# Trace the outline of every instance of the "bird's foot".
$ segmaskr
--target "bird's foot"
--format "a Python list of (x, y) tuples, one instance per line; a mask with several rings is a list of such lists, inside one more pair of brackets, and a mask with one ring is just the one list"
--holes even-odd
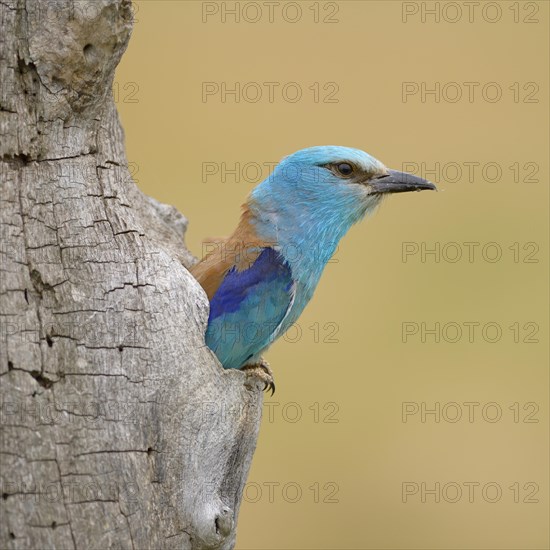
[(271, 390), (271, 396), (273, 396), (275, 389), (275, 385), (272, 371), (268, 362), (264, 358), (260, 358), (260, 362), (250, 365), (246, 365), (241, 368), (248, 376), (255, 376), (261, 379), (265, 383), (264, 391)]

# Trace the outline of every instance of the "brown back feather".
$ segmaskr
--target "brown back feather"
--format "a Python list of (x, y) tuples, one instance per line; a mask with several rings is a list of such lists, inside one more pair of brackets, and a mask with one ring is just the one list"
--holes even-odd
[[(215, 245), (213, 249), (200, 261), (191, 268), (191, 272), (204, 289), (210, 301), (218, 289), (227, 273), (232, 267), (236, 266), (238, 271), (248, 269), (255, 261), (261, 252), (261, 248), (270, 247), (274, 244), (259, 238), (256, 233), (252, 224), (253, 215), (245, 204), (239, 224), (233, 234), (225, 239), (215, 239), (207, 241), (203, 244)], [(257, 248), (250, 252), (249, 248)]]

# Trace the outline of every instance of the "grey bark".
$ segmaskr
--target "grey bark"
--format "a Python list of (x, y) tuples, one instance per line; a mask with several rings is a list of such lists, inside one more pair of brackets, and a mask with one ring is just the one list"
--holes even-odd
[(131, 4), (126, 0), (96, 0), (89, 2), (38, 0), (0, 0), (1, 36), (0, 80), (1, 228), (1, 344), (0, 367), (1, 399), (1, 485), (0, 548), (57, 548), (230, 548), (234, 545), (237, 514), (258, 433), (262, 402), (262, 383), (248, 380), (240, 371), (224, 371), (203, 341), (209, 306), (205, 294), (186, 269), (194, 260), (183, 244), (186, 219), (173, 208), (144, 197), (129, 177), (121, 127), (111, 93), (114, 71), (128, 43), (132, 25)]

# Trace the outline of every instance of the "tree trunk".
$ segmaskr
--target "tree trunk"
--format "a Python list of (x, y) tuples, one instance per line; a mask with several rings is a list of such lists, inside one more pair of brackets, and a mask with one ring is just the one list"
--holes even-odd
[(240, 371), (224, 371), (203, 341), (209, 306), (205, 294), (186, 269), (194, 261), (182, 242), (187, 220), (173, 208), (143, 196), (131, 180), (124, 151), (123, 136), (111, 93), (114, 71), (128, 43), (133, 22), (129, 0), (58, 1), (50, 0), (0, 0), (1, 42), (0, 72), (1, 234), (1, 471), (0, 548), (38, 549), (93, 548), (231, 548), (234, 544), (239, 504), (258, 435), (262, 402), (262, 383), (250, 382)]

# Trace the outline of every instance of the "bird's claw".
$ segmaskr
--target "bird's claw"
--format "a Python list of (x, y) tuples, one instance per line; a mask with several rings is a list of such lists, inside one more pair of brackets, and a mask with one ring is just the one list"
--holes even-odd
[(273, 380), (271, 380), (268, 384), (266, 381), (266, 384), (264, 388), (264, 391), (270, 390), (271, 392), (271, 396), (273, 396), (275, 392), (275, 384)]
[(275, 392), (275, 385), (273, 376), (273, 372), (272, 372), (268, 362), (262, 358), (260, 362), (252, 365), (246, 365), (240, 369), (244, 371), (250, 376), (255, 376), (261, 379), (264, 383), (264, 387), (263, 391), (271, 390), (271, 396), (273, 396)]

